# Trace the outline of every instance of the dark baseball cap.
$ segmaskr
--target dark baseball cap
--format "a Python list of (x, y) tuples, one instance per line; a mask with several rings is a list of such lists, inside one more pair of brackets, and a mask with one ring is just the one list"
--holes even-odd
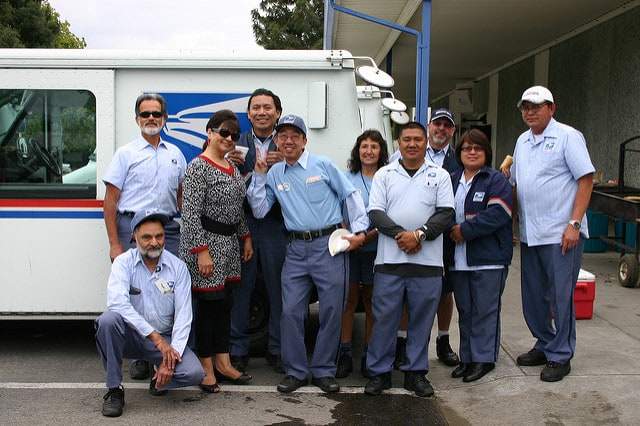
[(439, 108), (441, 109), (436, 109), (432, 114), (429, 122), (431, 123), (435, 120), (443, 118), (449, 120), (455, 127), (455, 121), (452, 113), (448, 110), (444, 108)]
[(145, 222), (153, 219), (158, 220), (165, 226), (169, 221), (169, 217), (161, 212), (156, 208), (152, 208), (138, 211), (134, 216), (131, 222), (131, 232), (133, 233), (137, 227)]

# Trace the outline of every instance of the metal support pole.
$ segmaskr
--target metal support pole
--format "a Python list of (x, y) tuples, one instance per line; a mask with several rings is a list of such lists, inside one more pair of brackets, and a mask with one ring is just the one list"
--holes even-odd
[[(422, 31), (420, 32), (412, 28), (400, 25), (394, 22), (372, 16), (347, 8), (335, 4), (335, 0), (327, 0), (325, 4), (329, 6), (332, 10), (327, 16), (325, 20), (325, 31), (329, 28), (333, 28), (333, 22), (327, 23), (328, 17), (333, 21), (333, 10), (340, 12), (408, 34), (415, 36), (417, 40), (416, 75), (416, 96), (415, 103), (417, 120), (426, 125), (428, 107), (429, 85), (429, 62), (430, 40), (431, 8), (431, 0), (423, 0), (422, 9)], [(325, 32), (325, 47), (331, 46), (331, 43), (327, 43), (326, 39), (333, 36)]]

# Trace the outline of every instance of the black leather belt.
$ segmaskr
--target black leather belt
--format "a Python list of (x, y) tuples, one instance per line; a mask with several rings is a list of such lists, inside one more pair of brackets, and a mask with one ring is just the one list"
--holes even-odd
[(230, 236), (236, 233), (237, 227), (238, 224), (226, 224), (215, 220), (207, 216), (202, 215), (201, 218), (201, 223), (204, 229), (215, 234), (221, 235)]
[(320, 237), (329, 235), (337, 229), (341, 228), (340, 224), (336, 224), (320, 230), (304, 231), (293, 231), (289, 232), (290, 239), (295, 239), (309, 241)]

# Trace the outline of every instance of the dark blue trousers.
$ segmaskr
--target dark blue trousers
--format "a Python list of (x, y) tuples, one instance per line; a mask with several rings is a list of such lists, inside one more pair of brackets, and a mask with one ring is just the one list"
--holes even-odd
[[(345, 304), (348, 274), (347, 255), (342, 253), (333, 257), (329, 254), (327, 245), (329, 236), (325, 236), (309, 241), (293, 240), (289, 243), (282, 273), (282, 310), (281, 325), (282, 361), (286, 374), (302, 380), (308, 377), (309, 373), (316, 378), (335, 376), (337, 352), (339, 345), (342, 315)], [(310, 296), (313, 286), (317, 289), (319, 302), (319, 317), (320, 325), (313, 354), (310, 363), (307, 358), (305, 342), (305, 320), (308, 313)]]
[(442, 287), (442, 277), (404, 277), (375, 272), (372, 302), (374, 321), (372, 334), (367, 351), (367, 369), (374, 375), (378, 375), (392, 371), (395, 357), (396, 336), (402, 314), (404, 303), (406, 300), (409, 320), (408, 324), (406, 349), (407, 363), (399, 367), (404, 371), (424, 371), (429, 369), (428, 360), (428, 346), (431, 330), (438, 306)]
[(287, 232), (281, 219), (268, 217), (261, 219), (256, 219), (247, 214), (247, 223), (252, 237), (254, 256), (247, 262), (242, 264), (241, 275), (241, 285), (234, 288), (234, 298), (231, 316), (230, 351), (231, 356), (245, 356), (249, 354), (250, 342), (249, 330), (251, 297), (254, 290), (257, 274), (258, 262), (260, 262), (263, 280), (265, 284), (269, 305), (268, 350), (271, 354), (280, 355), (280, 321), (282, 309), (282, 292), (281, 277), (288, 239)]
[(456, 305), (459, 316), (460, 342), (460, 358), (463, 363), (477, 362), (488, 363), (493, 363), (497, 361), (500, 345), (500, 321), (501, 299), (507, 276), (507, 267), (500, 269), (469, 271), (448, 271), (448, 278), (453, 287)]
[(535, 348), (545, 353), (547, 360), (562, 363), (570, 360), (574, 356), (576, 341), (576, 333), (574, 303), (574, 291), (578, 277), (581, 263), (584, 239), (580, 238), (578, 245), (563, 255), (559, 244), (554, 244), (530, 247), (526, 244), (521, 243), (521, 278), (523, 314), (528, 327), (532, 334), (536, 339)]

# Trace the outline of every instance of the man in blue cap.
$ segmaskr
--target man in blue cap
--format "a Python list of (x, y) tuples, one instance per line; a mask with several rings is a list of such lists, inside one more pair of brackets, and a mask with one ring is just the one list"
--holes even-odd
[(96, 321), (96, 344), (106, 372), (106, 383), (108, 390), (104, 397), (102, 415), (109, 417), (116, 417), (122, 414), (124, 403), (121, 366), (123, 357), (143, 359), (155, 365), (155, 372), (151, 380), (149, 391), (154, 397), (166, 394), (166, 389), (197, 385), (203, 380), (204, 372), (195, 354), (186, 346), (192, 321), (191, 295), (191, 280), (186, 264), (164, 248), (165, 233), (164, 228), (170, 218), (156, 209), (139, 210), (131, 220), (131, 231), (137, 246), (114, 258), (107, 289), (107, 310)]
[[(312, 154), (305, 149), (307, 141), (307, 128), (302, 118), (294, 115), (286, 115), (278, 121), (276, 138), (279, 150), (286, 161), (275, 164), (268, 171), (266, 159), (261, 155), (257, 158), (253, 180), (247, 192), (248, 199), (256, 218), (264, 217), (277, 199), (281, 207), (286, 228), (289, 233), (289, 243), (282, 272), (282, 307), (281, 328), (282, 360), (286, 375), (277, 388), (280, 392), (287, 393), (307, 384), (309, 373), (312, 377), (312, 383), (326, 392), (339, 392), (339, 386), (335, 379), (336, 361), (347, 281), (347, 261), (343, 252), (332, 257), (328, 250), (329, 235), (342, 226), (341, 204), (346, 203), (353, 235), (344, 237), (350, 242), (347, 250), (357, 249), (363, 244), (369, 223), (362, 198), (355, 188), (338, 168), (326, 157)], [(304, 337), (304, 321), (308, 311), (308, 302), (313, 286), (317, 289), (320, 309), (320, 327), (310, 365), (307, 359)]]

